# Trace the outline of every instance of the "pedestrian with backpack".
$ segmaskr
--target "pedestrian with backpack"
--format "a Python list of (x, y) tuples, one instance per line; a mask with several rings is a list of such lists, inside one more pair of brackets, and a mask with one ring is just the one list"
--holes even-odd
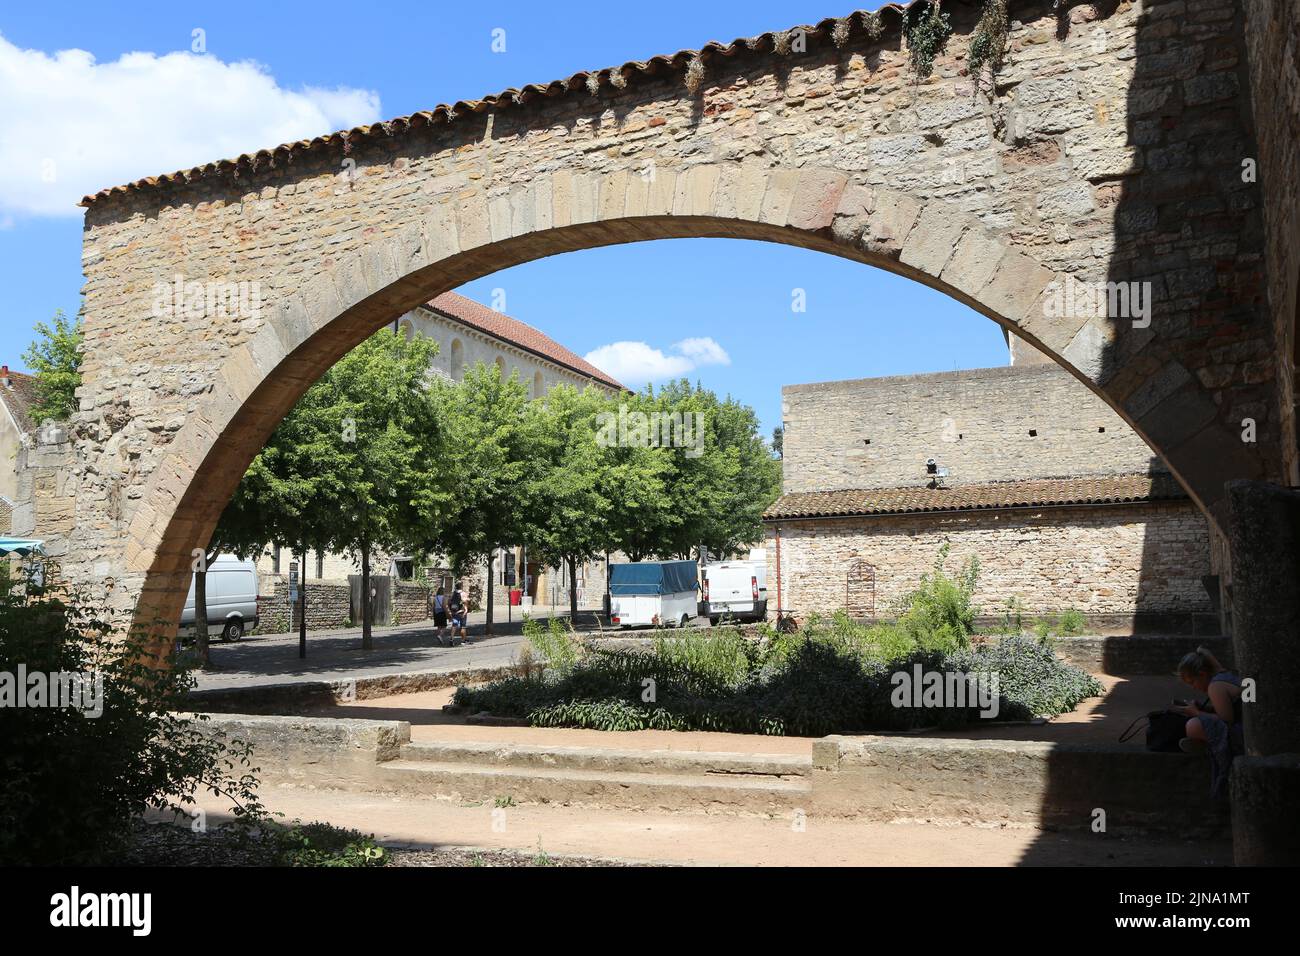
[(458, 628), (462, 643), (467, 641), (466, 626), (468, 611), (460, 586), (455, 586), (449, 600), (449, 606), (451, 614), (451, 637), (454, 642)]

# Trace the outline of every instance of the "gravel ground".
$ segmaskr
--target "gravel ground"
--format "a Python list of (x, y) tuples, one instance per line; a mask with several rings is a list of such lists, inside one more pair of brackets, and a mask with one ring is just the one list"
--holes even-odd
[(432, 850), (398, 849), (393, 851), (389, 865), (407, 867), (623, 867), (635, 865), (627, 862), (586, 857), (557, 857), (541, 852), (526, 853), (506, 850), (467, 848), (448, 848)]
[[(231, 867), (272, 865), (269, 849), (259, 841), (230, 827), (216, 827), (201, 833), (194, 832), (186, 826), (141, 821), (118, 862), (130, 866), (174, 866)], [(621, 861), (574, 856), (552, 856), (540, 848), (529, 852), (467, 847), (428, 848), (390, 847), (387, 866), (404, 867), (620, 867), (635, 865)]]

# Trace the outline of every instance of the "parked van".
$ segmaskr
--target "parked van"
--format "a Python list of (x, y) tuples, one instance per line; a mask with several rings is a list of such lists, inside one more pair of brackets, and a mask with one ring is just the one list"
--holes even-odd
[(669, 562), (645, 562), (609, 565), (610, 614), (611, 624), (621, 627), (687, 627), (698, 613), (698, 569), (695, 561), (673, 561)]
[(739, 621), (759, 621), (765, 619), (767, 602), (766, 561), (745, 560), (741, 561), (727, 561), (706, 565), (702, 571), (702, 613), (708, 617), (711, 625), (716, 626), (724, 619)]
[[(257, 601), (258, 577), (255, 561), (241, 560), (232, 555), (221, 555), (209, 565), (206, 577), (206, 609), (210, 631), (220, 631), (221, 640), (234, 641), (240, 640), (248, 628), (255, 628), (259, 622)], [(192, 628), (195, 621), (195, 593), (193, 579), (182, 615), (181, 629)]]

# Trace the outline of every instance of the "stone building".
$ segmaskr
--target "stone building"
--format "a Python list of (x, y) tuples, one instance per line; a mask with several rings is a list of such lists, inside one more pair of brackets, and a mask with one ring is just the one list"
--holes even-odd
[(973, 554), (982, 564), (975, 600), (985, 624), (997, 621), (1013, 606), (1022, 609), (1025, 622), (1077, 608), (1096, 629), (1217, 629), (1208, 525), (1203, 515), (1144, 442), (1101, 400), (1056, 365), (1025, 363), (1012, 342), (1016, 365), (966, 371), (787, 386), (783, 390), (784, 446), (783, 495), (767, 512), (770, 595), (797, 615), (846, 609), (857, 618), (891, 617), (899, 600), (933, 565), (942, 544), (950, 544), (949, 574)]
[[(476, 364), (496, 365), (506, 377), (516, 376), (527, 385), (531, 399), (544, 398), (551, 388), (561, 383), (581, 388), (591, 385), (611, 394), (625, 390), (619, 382), (534, 327), (451, 291), (409, 312), (394, 323), (394, 329), (410, 337), (417, 335), (436, 341), (439, 347), (431, 365), (434, 374), (460, 381), (465, 369)], [(309, 586), (308, 625), (336, 627), (348, 617), (347, 576), (360, 574), (360, 560), (347, 555), (308, 551), (302, 573)], [(511, 588), (525, 586), (524, 575), (519, 572), (527, 561), (528, 596), (537, 604), (567, 604), (568, 581), (565, 569), (546, 568), (528, 559), (526, 544), (500, 549), (493, 560), (494, 604), (505, 606)], [(273, 628), (281, 625), (273, 606), (287, 602), (287, 576), (292, 555), (272, 545), (258, 562)], [(600, 607), (604, 596), (605, 564), (599, 560), (578, 568), (580, 607)], [(371, 572), (404, 580), (417, 572), (414, 556), (373, 554)], [(466, 592), (473, 606), (485, 602), (487, 567), (485, 561), (467, 577)], [(393, 594), (399, 622), (421, 618), (408, 595)], [(431, 585), (450, 588), (453, 576), (446, 566), (427, 569)]]
[(20, 454), (35, 433), (35, 424), (29, 415), (34, 396), (34, 378), (21, 373), (13, 372), (6, 365), (0, 368), (0, 534), (12, 533), (14, 512), (19, 496), (19, 478), (18, 471)]

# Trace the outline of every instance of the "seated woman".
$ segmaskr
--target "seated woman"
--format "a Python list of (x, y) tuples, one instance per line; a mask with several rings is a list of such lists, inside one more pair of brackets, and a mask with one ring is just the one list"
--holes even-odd
[(1174, 709), (1188, 716), (1186, 735), (1180, 743), (1180, 748), (1189, 753), (1209, 751), (1213, 757), (1212, 792), (1217, 799), (1223, 795), (1229, 769), (1233, 756), (1244, 752), (1242, 720), (1241, 678), (1223, 667), (1210, 651), (1201, 647), (1185, 656), (1179, 664), (1178, 673), (1181, 680), (1196, 690), (1207, 695), (1208, 699), (1200, 703), (1194, 702)]

